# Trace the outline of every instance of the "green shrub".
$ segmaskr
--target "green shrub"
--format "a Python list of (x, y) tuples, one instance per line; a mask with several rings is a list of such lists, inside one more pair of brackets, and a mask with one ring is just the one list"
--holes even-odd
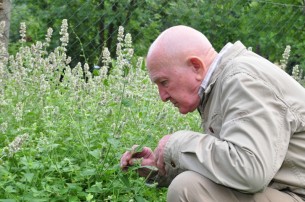
[[(104, 66), (90, 73), (88, 64), (79, 64), (71, 69), (69, 65), (70, 59), (66, 54), (66, 48), (69, 38), (67, 30), (67, 21), (63, 20), (60, 33), (61, 37), (60, 41), (61, 45), (52, 51), (47, 51), (52, 35), (52, 29), (48, 30), (45, 41), (27, 45), (24, 40), (26, 26), (22, 23), (20, 46), (16, 55), (6, 56), (1, 53), (0, 69), (0, 201), (165, 201), (165, 190), (152, 188), (145, 185), (145, 179), (139, 178), (132, 168), (129, 172), (121, 172), (119, 165), (121, 154), (134, 144), (146, 145), (154, 148), (162, 136), (177, 130), (184, 129), (199, 130), (199, 117), (196, 113), (185, 116), (181, 116), (172, 106), (163, 103), (159, 100), (156, 87), (152, 84), (146, 72), (143, 68), (143, 58), (134, 56), (130, 34), (124, 35), (124, 29), (120, 26), (117, 49), (117, 58), (109, 58), (109, 50), (105, 47), (102, 58)], [(110, 65), (112, 70), (107, 72)]]

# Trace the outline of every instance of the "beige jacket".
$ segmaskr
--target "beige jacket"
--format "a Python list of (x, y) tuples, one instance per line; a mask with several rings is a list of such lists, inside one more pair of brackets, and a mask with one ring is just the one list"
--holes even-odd
[(176, 175), (186, 170), (195, 171), (217, 183), (248, 193), (253, 193), (261, 191), (268, 186), (281, 190), (285, 189), (305, 196), (305, 89), (289, 75), (272, 63), (245, 48), (240, 42), (236, 42), (223, 56), (214, 72), (204, 93), (199, 109), (201, 113), (205, 134), (189, 131), (180, 131), (173, 134), (165, 148), (164, 157), (167, 174), (166, 178), (158, 177), (160, 185), (168, 185)]

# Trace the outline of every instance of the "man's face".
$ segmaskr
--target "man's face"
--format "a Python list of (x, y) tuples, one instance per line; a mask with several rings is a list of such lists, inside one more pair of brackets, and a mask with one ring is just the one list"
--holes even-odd
[(178, 108), (180, 113), (185, 114), (189, 112), (192, 112), (198, 107), (200, 100), (198, 93), (200, 86), (201, 82), (196, 77), (196, 73), (191, 65), (186, 65), (182, 66), (170, 65), (160, 64), (158, 65), (154, 65), (148, 68), (149, 74), (151, 79), (158, 87), (160, 98), (165, 102), (169, 100), (174, 106)]

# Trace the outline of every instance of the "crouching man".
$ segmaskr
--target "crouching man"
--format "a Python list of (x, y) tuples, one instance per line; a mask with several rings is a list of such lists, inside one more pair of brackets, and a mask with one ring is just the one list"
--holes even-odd
[[(227, 43), (218, 54), (204, 35), (198, 31), (186, 26), (174, 26), (161, 33), (151, 46), (147, 56), (147, 68), (151, 79), (158, 87), (160, 97), (163, 102), (170, 101), (183, 114), (198, 110), (201, 117), (205, 133), (200, 133), (189, 131), (179, 131), (163, 137), (154, 151), (147, 147), (138, 152), (135, 145), (131, 151), (125, 152), (121, 159), (121, 169), (126, 169), (142, 158), (142, 166), (155, 166), (158, 170), (157, 174), (149, 176), (155, 180), (161, 186), (169, 186), (167, 200), (171, 202), (185, 201), (216, 202), (252, 201), (263, 202), (284, 202), (303, 201), (305, 197), (305, 89), (290, 76), (274, 64), (260, 56), (248, 50), (241, 42)], [(144, 176), (148, 174), (140, 169), (139, 173)]]

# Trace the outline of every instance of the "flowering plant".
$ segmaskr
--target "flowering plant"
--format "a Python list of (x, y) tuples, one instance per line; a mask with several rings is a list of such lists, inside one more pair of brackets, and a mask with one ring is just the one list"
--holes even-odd
[(154, 147), (160, 137), (171, 132), (182, 129), (199, 130), (199, 117), (195, 115), (181, 116), (175, 109), (159, 100), (156, 87), (151, 83), (143, 64), (144, 59), (134, 55), (131, 34), (124, 34), (124, 28), (120, 26), (118, 35), (117, 54), (115, 58), (111, 58), (108, 48), (104, 47), (102, 55), (102, 68), (95, 68), (92, 73), (88, 64), (79, 64), (74, 67), (70, 66), (71, 58), (65, 53), (69, 39), (67, 20), (63, 20), (60, 32), (60, 45), (52, 51), (48, 50), (51, 41), (53, 30), (49, 28), (44, 42), (37, 42), (31, 45), (25, 44), (26, 28), (25, 22), (21, 24), (20, 39), (20, 48), (16, 55), (8, 55), (5, 49), (1, 49), (0, 69), (0, 198), (15, 201), (125, 201), (142, 200), (165, 201), (165, 192), (161, 190), (151, 189), (145, 186), (145, 179), (135, 177), (136, 172), (121, 173), (119, 166), (119, 160), (122, 153), (135, 143)]

